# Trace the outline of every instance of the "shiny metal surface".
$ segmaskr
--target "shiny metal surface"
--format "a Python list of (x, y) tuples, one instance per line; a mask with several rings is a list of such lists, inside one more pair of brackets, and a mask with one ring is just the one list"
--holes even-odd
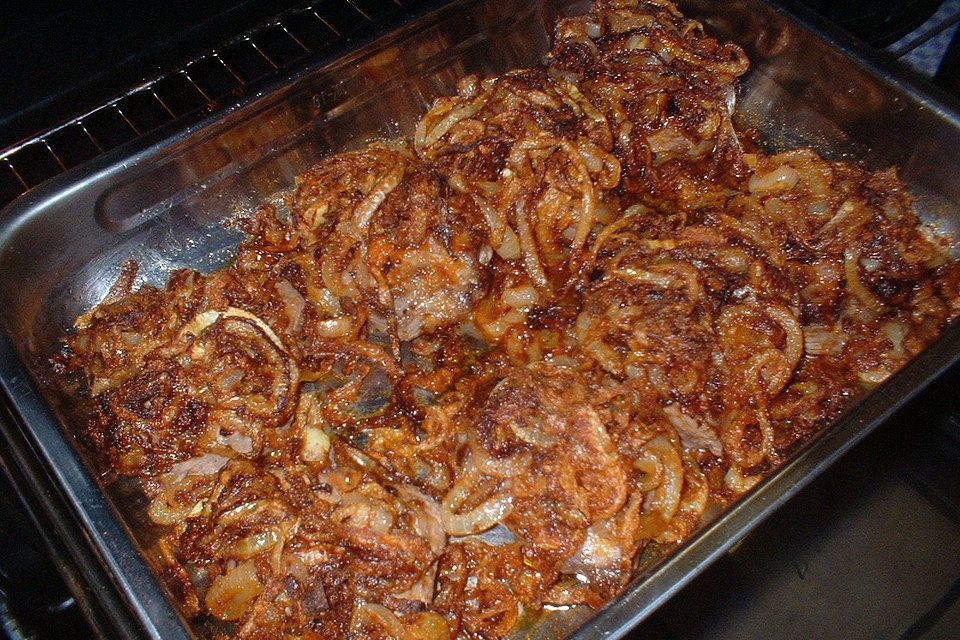
[(628, 640), (667, 640), (681, 638), (715, 640), (956, 640), (960, 626), (960, 461), (960, 396), (956, 395), (960, 368), (954, 367), (818, 477), (737, 545), (628, 634)]
[[(212, 0), (202, 3), (144, 3), (133, 7), (122, 0), (96, 2), (97, 11), (126, 14), (119, 20), (101, 20), (86, 0), (68, 0), (56, 3), (20, 3), (14, 14), (16, 24), (0, 21), (0, 55), (12, 60), (7, 71), (9, 85), (30, 85), (25, 91), (0, 93), (0, 207), (45, 180), (166, 125), (181, 126), (220, 109), (223, 103), (247, 92), (252, 84), (293, 70), (310, 57), (325, 52), (352, 50), (355, 39), (388, 23), (397, 24), (432, 0)], [(37, 22), (25, 32), (16, 29)], [(18, 45), (26, 50), (17, 57)], [(161, 68), (161, 75), (149, 77)]]
[[(3, 459), (21, 473), (58, 530), (73, 542), (68, 550), (83, 577), (97, 586), (107, 619), (122, 637), (187, 638), (193, 636), (152, 575), (147, 549), (153, 532), (131, 483), (95, 474), (94, 455), (69, 434), (84, 417), (82, 404), (54, 384), (46, 363), (72, 319), (102, 298), (128, 257), (141, 261), (140, 280), (160, 284), (174, 267), (212, 269), (229, 261), (239, 236), (220, 225), (226, 217), (283, 193), (297, 174), (325, 154), (377, 138), (409, 134), (417, 117), (437, 95), (453, 93), (457, 78), (470, 73), (489, 73), (536, 63), (549, 46), (548, 28), (558, 14), (582, 12), (587, 3), (568, 0), (519, 0), (508, 5), (491, 0), (459, 0), (333, 61), (318, 60), (184, 131), (160, 130), (34, 189), (0, 213), (0, 380), (14, 419), (2, 429), (10, 448)], [(755, 64), (743, 82), (739, 103), (745, 123), (760, 129), (772, 146), (808, 144), (829, 157), (861, 160), (871, 168), (898, 164), (923, 213), (955, 238), (960, 208), (960, 119), (954, 102), (886, 72), (827, 27), (810, 28), (774, 7), (751, 1), (709, 2), (698, 0), (684, 4), (688, 14), (701, 16), (713, 33), (742, 42)], [(874, 428), (960, 356), (960, 326), (953, 326), (934, 345), (851, 409), (752, 492), (670, 555), (645, 565), (628, 591), (597, 614), (581, 609), (552, 612), (529, 622), (521, 632), (536, 638), (619, 638)]]

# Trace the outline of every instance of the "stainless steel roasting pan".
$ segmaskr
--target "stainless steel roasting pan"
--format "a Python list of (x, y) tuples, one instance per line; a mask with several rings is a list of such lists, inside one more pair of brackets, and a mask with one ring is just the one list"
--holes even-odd
[[(141, 261), (140, 280), (160, 284), (174, 267), (215, 268), (229, 261), (238, 236), (220, 226), (224, 218), (284, 192), (295, 175), (326, 154), (376, 138), (409, 135), (416, 120), (436, 96), (454, 92), (456, 79), (470, 73), (491, 73), (536, 63), (548, 49), (550, 26), (558, 15), (580, 13), (588, 6), (581, 0), (459, 0), (429, 7), (402, 26), (358, 44), (352, 52), (334, 59), (313, 59), (283, 79), (264, 84), (188, 128), (173, 124), (31, 190), (0, 213), (0, 381), (4, 397), (0, 458), (32, 502), (48, 541), (63, 560), (64, 570), (101, 633), (117, 637), (172, 639), (208, 636), (212, 630), (187, 624), (154, 576), (148, 551), (152, 534), (141, 500), (128, 481), (97, 473), (92, 453), (72, 436), (83, 417), (77, 402), (51, 385), (47, 361), (73, 319), (104, 296), (127, 257)], [(756, 0), (682, 2), (685, 13), (700, 18), (714, 35), (734, 39), (746, 48), (754, 64), (740, 87), (739, 106), (744, 123), (759, 129), (770, 146), (805, 144), (829, 157), (858, 160), (871, 168), (898, 165), (923, 215), (955, 239), (960, 218), (960, 116), (954, 101), (882, 65), (836, 30)], [(581, 609), (548, 612), (515, 634), (533, 638), (619, 638), (960, 357), (960, 327), (954, 325), (923, 353), (847, 411), (742, 500), (704, 526), (690, 541), (642, 569), (627, 592), (598, 612)]]

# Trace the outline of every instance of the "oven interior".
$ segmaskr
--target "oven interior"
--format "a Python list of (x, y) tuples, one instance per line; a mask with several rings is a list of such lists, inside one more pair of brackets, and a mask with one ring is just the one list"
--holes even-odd
[[(960, 538), (960, 488), (950, 471), (960, 454), (960, 410), (949, 391), (954, 372), (871, 437), (647, 621), (631, 637), (761, 637), (776, 620), (796, 638), (824, 628), (853, 629), (831, 621), (838, 616), (866, 637), (929, 637), (960, 619), (957, 608)], [(258, 118), (273, 128), (234, 127), (172, 151), (160, 166), (119, 181), (95, 200), (96, 225), (112, 230), (106, 239), (69, 223), (67, 210), (60, 229), (26, 229), (46, 241), (63, 243), (64, 233), (91, 241), (59, 262), (59, 271), (37, 272), (31, 280), (46, 296), (18, 295), (18, 318), (44, 318), (43, 324), (20, 325), (29, 357), (37, 367), (78, 309), (103, 296), (124, 257), (134, 256), (156, 267), (144, 276), (156, 283), (174, 266), (213, 267), (225, 261), (236, 238), (217, 225), (224, 214), (255, 204), (265, 193), (275, 193), (320, 154), (381, 135), (399, 135), (433, 96), (452, 91), (455, 78), (467, 72), (507, 68), (535, 60), (547, 44), (533, 2), (519, 20), (496, 10), (475, 17), (482, 29), (512, 46), (490, 49), (485, 39), (437, 32), (420, 36), (418, 43), (339, 70), (339, 74), (265, 107)], [(905, 146), (897, 136), (889, 146), (866, 143), (877, 131), (903, 128), (896, 105), (887, 105), (885, 91), (863, 75), (821, 74), (829, 83), (843, 82), (844, 104), (819, 103), (816, 81), (801, 69), (843, 67), (822, 50), (804, 51), (801, 35), (789, 64), (770, 63), (747, 80), (740, 105), (774, 143), (808, 143), (839, 156), (863, 157), (876, 166), (896, 161), (920, 196), (920, 207), (933, 215), (956, 210), (940, 173), (956, 166), (937, 149)], [(227, 102), (250, 85), (290, 68), (250, 37), (232, 42), (251, 42), (265, 61), (237, 53), (233, 64), (223, 64), (230, 76), (216, 89), (198, 84), (200, 66), (185, 75), (202, 100), (180, 112), (170, 108), (158, 83), (149, 86), (161, 109), (135, 91), (94, 114), (91, 124), (79, 119), (42, 140), (34, 140), (3, 156), (0, 183), (5, 195), (33, 186), (87, 158), (63, 151), (77, 143), (93, 158), (116, 144), (183, 122), (176, 118), (216, 111), (218, 98)], [(52, 621), (72, 610), (62, 589), (41, 605), (16, 605), (16, 576), (9, 559), (0, 570), (9, 620), (23, 619), (43, 630), (46, 614)], [(287, 10), (281, 15), (319, 17), (331, 46), (362, 38), (348, 19), (336, 30), (334, 3), (324, 2), (310, 13)], [(718, 16), (710, 26), (742, 34), (754, 27), (748, 18), (739, 21)], [(372, 4), (365, 9), (356, 4), (346, 5), (374, 26), (379, 15)], [(59, 288), (50, 284), (79, 269), (91, 276)], [(183, 242), (168, 233), (171, 226), (202, 237), (202, 242)], [(7, 525), (7, 538), (17, 541), (30, 524)], [(406, 8), (387, 4), (382, 15), (403, 18)], [(353, 89), (349, 104), (341, 102), (344, 83)], [(927, 121), (910, 125), (937, 129), (935, 114)], [(751, 56), (763, 55), (758, 33), (751, 34), (758, 48)], [(297, 53), (288, 64), (293, 65), (311, 54)], [(842, 123), (823, 115), (844, 113)], [(135, 115), (135, 105), (154, 117)], [(390, 100), (379, 100), (386, 86)]]

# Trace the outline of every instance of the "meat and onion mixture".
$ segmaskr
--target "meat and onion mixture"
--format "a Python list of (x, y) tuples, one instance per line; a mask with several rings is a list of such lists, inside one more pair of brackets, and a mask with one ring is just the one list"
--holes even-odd
[(235, 639), (488, 639), (504, 637), (522, 617), (549, 605), (601, 605), (625, 588), (645, 547), (682, 542), (710, 515), (745, 493), (866, 389), (881, 382), (929, 343), (960, 311), (960, 270), (934, 232), (919, 223), (909, 196), (893, 170), (873, 172), (802, 149), (768, 155), (731, 123), (737, 80), (749, 67), (742, 49), (711, 37), (667, 1), (597, 0), (590, 13), (558, 22), (554, 46), (543, 66), (461, 81), (457, 95), (437, 99), (408, 140), (389, 140), (328, 157), (299, 176), (283, 210), (266, 205), (233, 221), (246, 233), (232, 265), (211, 273), (175, 270), (164, 288), (133, 288), (137, 266), (131, 262), (105, 300), (78, 320), (55, 363), (62, 374), (82, 372), (93, 416), (85, 433), (117, 473), (138, 479), (161, 533), (154, 549), (162, 576), (191, 617), (220, 620), (218, 632)]

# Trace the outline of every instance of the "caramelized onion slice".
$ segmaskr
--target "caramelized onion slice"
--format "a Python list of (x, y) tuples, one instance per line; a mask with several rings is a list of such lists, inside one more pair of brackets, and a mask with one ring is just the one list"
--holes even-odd
[(363, 638), (388, 638), (392, 640), (405, 640), (408, 636), (401, 621), (396, 613), (379, 604), (368, 602), (362, 602), (355, 607), (350, 623), (350, 633), (352, 637)]
[(263, 586), (258, 578), (254, 561), (248, 561), (238, 565), (223, 575), (214, 580), (209, 589), (204, 600), (209, 612), (220, 620), (231, 621), (241, 618), (251, 604), (263, 592)]
[(480, 479), (482, 474), (473, 471), (459, 478), (443, 500), (441, 507), (441, 515), (444, 528), (448, 535), (461, 536), (479, 533), (488, 530), (506, 518), (513, 511), (513, 496), (508, 492), (497, 491), (471, 510), (460, 513), (460, 509), (476, 488), (476, 484)]
[(199, 336), (209, 327), (222, 318), (236, 317), (244, 319), (254, 323), (269, 339), (279, 350), (286, 351), (282, 341), (266, 322), (257, 316), (245, 310), (229, 306), (224, 310), (210, 310), (200, 313), (181, 329), (181, 335), (188, 335)]
[[(207, 387), (212, 391), (214, 404), (219, 409), (261, 419), (272, 425), (279, 425), (288, 418), (293, 409), (299, 373), (296, 364), (277, 335), (260, 318), (242, 310), (232, 308), (225, 312), (205, 312), (196, 317), (184, 331), (199, 333), (187, 352), (193, 367), (201, 371)], [(233, 420), (224, 415), (225, 424)]]

